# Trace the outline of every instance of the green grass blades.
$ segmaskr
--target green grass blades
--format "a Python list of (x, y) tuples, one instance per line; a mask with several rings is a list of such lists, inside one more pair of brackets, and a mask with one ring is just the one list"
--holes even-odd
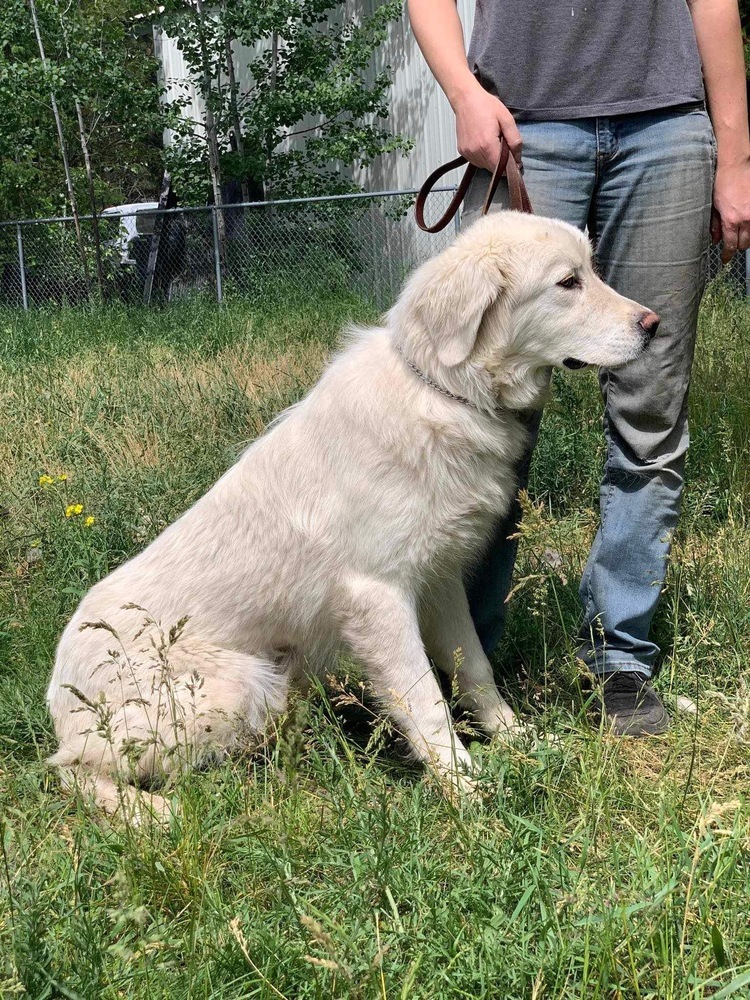
[(151, 311), (117, 309), (0, 315), (0, 997), (50, 998), (264, 998), (520, 998), (676, 1000), (750, 996), (750, 540), (747, 442), (750, 437), (750, 311), (716, 289), (705, 299), (692, 393), (692, 450), (682, 523), (656, 629), (664, 654), (659, 688), (673, 710), (680, 695), (697, 704), (697, 714), (676, 711), (670, 734), (652, 742), (614, 741), (587, 719), (588, 691), (571, 654), (578, 613), (576, 585), (594, 530), (602, 447), (598, 390), (593, 376), (559, 376), (535, 460), (506, 637), (498, 659), (499, 681), (516, 709), (556, 739), (522, 740), (507, 748), (482, 742), (461, 722), (481, 769), (477, 802), (450, 803), (402, 757), (397, 739), (376, 718), (346, 664), (326, 692), (295, 702), (265, 747), (182, 777), (168, 789), (175, 815), (168, 825), (107, 820), (61, 792), (43, 762), (54, 746), (43, 698), (57, 636), (82, 593), (102, 575), (137, 551), (206, 490), (272, 417), (313, 384), (347, 320), (371, 321), (373, 308), (345, 294), (257, 307), (232, 300), (223, 308), (198, 300)]

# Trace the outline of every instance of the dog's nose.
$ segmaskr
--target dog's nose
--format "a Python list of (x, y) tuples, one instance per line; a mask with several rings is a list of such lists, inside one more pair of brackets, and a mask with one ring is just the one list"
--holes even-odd
[(649, 343), (656, 333), (660, 322), (660, 317), (652, 311), (648, 311), (639, 321), (639, 325), (645, 334)]

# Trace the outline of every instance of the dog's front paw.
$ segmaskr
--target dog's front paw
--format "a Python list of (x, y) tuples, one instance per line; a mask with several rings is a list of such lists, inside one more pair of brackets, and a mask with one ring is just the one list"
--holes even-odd
[(501, 741), (513, 739), (524, 732), (526, 727), (511, 710), (509, 706), (504, 704), (494, 708), (478, 720), (485, 732), (495, 740)]
[(524, 749), (533, 751), (545, 747), (553, 747), (559, 749), (562, 744), (559, 736), (552, 733), (542, 731), (535, 723), (516, 719), (514, 725), (503, 730), (499, 730), (494, 733), (491, 741), (493, 745), (500, 745), (512, 743), (518, 744)]
[(437, 772), (436, 776), (441, 794), (455, 805), (462, 800), (477, 798), (479, 794), (477, 781), (472, 775), (454, 770), (450, 771), (444, 771)]
[(438, 768), (436, 773), (442, 793), (451, 801), (456, 803), (459, 799), (474, 798), (478, 796), (477, 765), (468, 752), (462, 748), (462, 753), (448, 766), (444, 765)]
[(496, 703), (475, 710), (474, 715), (478, 723), (488, 736), (496, 737), (501, 740), (511, 738), (524, 730), (524, 725), (506, 702), (500, 700)]

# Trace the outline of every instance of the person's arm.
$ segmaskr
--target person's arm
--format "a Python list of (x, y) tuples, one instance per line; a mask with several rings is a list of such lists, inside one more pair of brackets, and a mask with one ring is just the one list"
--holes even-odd
[(747, 92), (741, 28), (737, 0), (691, 0), (690, 7), (703, 68), (709, 111), (717, 141), (718, 151), (717, 170), (714, 191), (714, 217), (712, 221), (712, 235), (715, 241), (723, 239), (724, 246), (723, 259), (728, 261), (736, 251), (748, 249), (750, 245), (750, 136), (748, 130)]
[(469, 69), (465, 53), (462, 29), (455, 0), (408, 0), (408, 9), (411, 25), (418, 44), (434, 76), (446, 95), (455, 113), (458, 151), (472, 163), (493, 171), (499, 158), (500, 135), (504, 136), (513, 155), (520, 161), (521, 151), (521, 137), (512, 115), (500, 100), (484, 91)]

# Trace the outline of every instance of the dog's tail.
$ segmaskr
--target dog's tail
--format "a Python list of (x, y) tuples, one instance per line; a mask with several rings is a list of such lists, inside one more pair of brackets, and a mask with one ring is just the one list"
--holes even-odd
[[(170, 650), (167, 664), (128, 662), (110, 682), (114, 693), (105, 692), (92, 699), (74, 688), (51, 690), (49, 706), (61, 746), (48, 762), (59, 769), (63, 786), (69, 789), (78, 788), (108, 813), (135, 802), (135, 787), (151, 788), (177, 769), (198, 763), (207, 753), (228, 751), (241, 734), (261, 733), (270, 718), (286, 710), (288, 676), (269, 660), (186, 638)], [(156, 812), (165, 812), (166, 803), (154, 795), (149, 807)]]

